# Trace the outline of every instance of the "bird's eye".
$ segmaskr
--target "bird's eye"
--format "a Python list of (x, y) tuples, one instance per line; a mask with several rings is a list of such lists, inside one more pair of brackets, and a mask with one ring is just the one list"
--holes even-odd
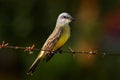
[(66, 16), (64, 16), (61, 18), (68, 19), (68, 17)]
[(63, 18), (68, 18), (65, 16), (63, 16)]

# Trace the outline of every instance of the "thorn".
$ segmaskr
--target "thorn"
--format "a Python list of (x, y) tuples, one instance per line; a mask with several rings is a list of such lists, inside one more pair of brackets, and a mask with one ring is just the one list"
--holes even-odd
[(5, 43), (4, 40), (0, 46), (0, 48), (4, 48), (8, 46), (8, 43)]
[(73, 55), (74, 53), (75, 55), (75, 52), (70, 46), (69, 49)]
[(33, 50), (35, 46), (34, 43), (30, 48), (30, 46), (25, 48), (24, 52), (25, 51), (29, 51), (31, 54), (32, 49)]
[(96, 51), (90, 51), (89, 53), (93, 55), (96, 55), (97, 54)]
[(34, 43), (31, 48), (31, 50), (33, 50), (35, 46)]
[(70, 54), (71, 52), (74, 59), (75, 57), (75, 51), (70, 47), (69, 46)]
[(97, 55), (98, 54), (98, 50), (94, 50), (96, 51), (93, 51), (93, 55)]
[(93, 51), (88, 52), (91, 54), (93, 54)]

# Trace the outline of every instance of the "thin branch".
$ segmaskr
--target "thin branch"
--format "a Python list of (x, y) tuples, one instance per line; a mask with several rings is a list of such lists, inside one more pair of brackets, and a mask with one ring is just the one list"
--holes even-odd
[[(120, 53), (110, 53), (108, 54), (104, 52), (102, 53), (95, 51), (88, 51), (90, 52), (82, 51), (75, 51), (70, 47), (69, 46), (69, 51), (63, 51), (61, 50), (57, 52), (61, 53), (65, 53), (78, 54), (83, 54), (96, 55), (102, 55), (103, 57), (107, 55), (108, 56), (120, 56)], [(26, 47), (14, 46), (9, 46), (7, 42), (6, 44), (4, 41), (0, 44), (0, 48), (5, 48), (16, 49), (20, 49), (26, 51), (28, 51), (30, 54), (34, 52), (32, 51), (41, 51), (39, 50), (44, 51), (51, 51), (49, 50), (42, 50), (38, 48), (37, 47), (36, 49), (34, 44), (31, 46)]]

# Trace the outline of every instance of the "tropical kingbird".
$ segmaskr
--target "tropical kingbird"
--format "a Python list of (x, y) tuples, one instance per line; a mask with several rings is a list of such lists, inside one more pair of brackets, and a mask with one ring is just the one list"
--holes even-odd
[(32, 74), (38, 65), (41, 60), (45, 60), (46, 61), (50, 60), (53, 55), (59, 50), (60, 50), (60, 49), (66, 42), (69, 38), (70, 36), (70, 28), (69, 23), (73, 20), (72, 16), (67, 13), (63, 12), (65, 13), (62, 13), (59, 15), (57, 20), (56, 25), (53, 31), (44, 44), (41, 50), (36, 59), (33, 63), (29, 69), (27, 74)]

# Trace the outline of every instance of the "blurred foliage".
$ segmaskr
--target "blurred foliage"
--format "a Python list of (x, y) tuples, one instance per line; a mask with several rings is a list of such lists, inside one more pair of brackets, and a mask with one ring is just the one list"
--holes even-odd
[[(96, 50), (96, 49), (104, 51), (108, 53), (120, 53), (120, 1), (118, 0), (0, 0), (0, 42), (5, 41), (7, 41), (10, 45), (17, 46), (28, 46), (34, 44), (37, 46), (35, 47), (41, 48), (47, 38), (54, 28), (56, 21), (58, 15), (62, 12), (67, 12), (71, 14), (72, 16), (76, 18), (76, 21), (70, 24), (72, 29), (71, 37), (67, 44), (61, 49), (66, 50), (68, 50), (69, 45), (77, 50), (88, 50), (90, 47), (90, 50)], [(35, 59), (38, 53), (37, 51), (33, 53), (35, 54), (29, 55), (28, 53), (21, 50), (4, 49), (0, 49), (0, 80), (81, 80), (116, 80), (120, 80), (120, 58), (118, 57), (94, 57), (92, 65), (89, 61), (88, 57), (82, 58), (78, 57), (78, 60), (87, 60), (82, 62), (89, 63), (90, 63), (90, 66), (82, 66), (85, 64), (79, 63), (80, 62), (75, 60), (71, 54), (56, 54), (50, 61), (46, 63), (44, 62), (40, 64), (33, 75), (34, 76), (30, 76), (26, 75), (27, 70)]]

